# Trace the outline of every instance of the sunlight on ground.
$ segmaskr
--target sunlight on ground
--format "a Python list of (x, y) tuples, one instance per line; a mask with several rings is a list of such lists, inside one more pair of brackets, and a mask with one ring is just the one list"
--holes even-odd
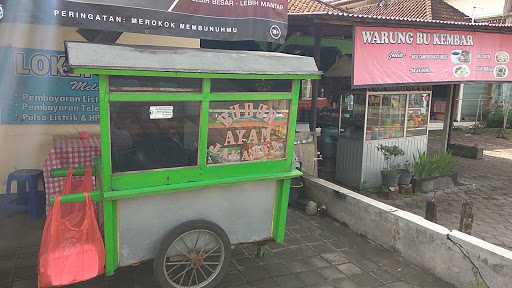
[(484, 155), (489, 156), (500, 158), (502, 158), (512, 160), (512, 149), (498, 149), (494, 150), (484, 150)]

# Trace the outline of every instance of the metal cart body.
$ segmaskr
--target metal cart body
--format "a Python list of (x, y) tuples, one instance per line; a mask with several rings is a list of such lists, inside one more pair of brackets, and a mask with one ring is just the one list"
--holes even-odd
[[(293, 156), (298, 100), (302, 79), (319, 79), (320, 75), (312, 58), (277, 53), (176, 48), (172, 49), (122, 46), (69, 42), (66, 46), (67, 65), (75, 73), (99, 75), (101, 150), (101, 158), (96, 169), (97, 189), (92, 195), (93, 200), (102, 202), (104, 237), (106, 252), (106, 275), (112, 275), (118, 267), (128, 265), (156, 257), (161, 242), (174, 227), (191, 220), (202, 219), (215, 223), (225, 231), (231, 244), (261, 241), (271, 239), (281, 243), (284, 239), (290, 179), (301, 175), (294, 167)], [(117, 173), (112, 169), (111, 110), (118, 103), (143, 103), (180, 103), (195, 102), (200, 106), (196, 165), (178, 168), (150, 169)], [(239, 102), (285, 100), (288, 106), (286, 113), (287, 121), (281, 129), (288, 132), (285, 137), (283, 157), (278, 159), (218, 164), (208, 163), (209, 110), (215, 103), (226, 101)], [(166, 79), (195, 79), (201, 83), (199, 91), (152, 91), (148, 92), (114, 91), (110, 85), (115, 77), (137, 77)], [(219, 79), (250, 81), (289, 81), (290, 90), (283, 92), (214, 92), (211, 83)], [(62, 203), (83, 201), (83, 194), (63, 196)]]

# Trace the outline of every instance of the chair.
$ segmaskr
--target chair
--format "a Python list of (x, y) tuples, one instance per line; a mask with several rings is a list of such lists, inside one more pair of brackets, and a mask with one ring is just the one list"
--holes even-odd
[[(42, 217), (45, 205), (45, 195), (44, 191), (39, 191), (38, 186), (39, 186), (39, 182), (43, 180), (43, 171), (36, 169), (21, 169), (13, 172), (8, 175), (6, 183), (6, 192), (4, 204), (4, 208), (8, 215), (12, 215), (13, 213), (20, 212), (29, 213), (34, 218), (38, 219)], [(11, 192), (12, 182), (17, 182), (17, 192), (15, 196)]]

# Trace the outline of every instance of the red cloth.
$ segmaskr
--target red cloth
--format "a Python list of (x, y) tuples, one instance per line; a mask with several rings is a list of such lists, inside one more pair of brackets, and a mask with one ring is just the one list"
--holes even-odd
[(39, 255), (38, 284), (39, 288), (68, 285), (91, 279), (99, 275), (103, 274), (105, 254), (103, 240), (99, 229), (93, 204), (89, 194), (92, 189), (92, 178), (90, 165), (87, 167), (84, 179), (73, 184), (72, 169), (69, 169), (63, 194), (78, 193), (84, 192), (85, 196), (85, 202), (79, 203), (70, 203), (62, 204), (59, 196), (51, 208), (45, 223)]
[[(83, 166), (94, 166), (94, 160), (100, 156), (100, 141), (99, 136), (90, 136), (84, 139), (77, 138), (63, 138), (56, 140), (53, 148), (52, 148), (43, 164), (43, 168), (46, 196), (46, 211), (48, 211), (51, 197), (62, 195), (64, 188), (65, 178), (50, 178), (50, 170), (58, 168), (65, 168)], [(93, 176), (93, 188), (95, 183)], [(81, 177), (77, 177), (79, 181)]]

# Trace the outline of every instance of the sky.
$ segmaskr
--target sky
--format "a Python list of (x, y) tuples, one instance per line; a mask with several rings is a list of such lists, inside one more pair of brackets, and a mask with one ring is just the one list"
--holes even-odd
[(457, 8), (463, 12), (471, 17), (478, 18), (482, 17), (489, 16), (499, 15), (503, 13), (503, 8), (505, 0), (444, 0), (448, 3)]

